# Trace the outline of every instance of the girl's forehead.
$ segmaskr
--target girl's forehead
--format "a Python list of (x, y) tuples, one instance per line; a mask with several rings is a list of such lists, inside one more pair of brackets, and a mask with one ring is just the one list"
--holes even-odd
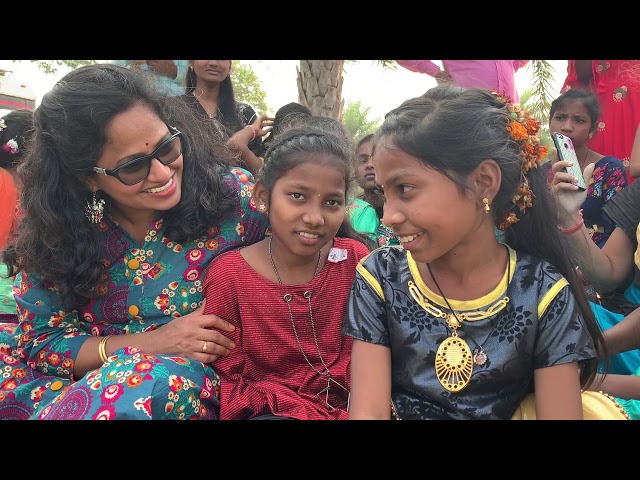
[(372, 158), (383, 156), (390, 156), (406, 155), (406, 153), (397, 146), (392, 140), (388, 138), (376, 143), (372, 152)]
[(314, 183), (325, 181), (327, 177), (337, 178), (344, 182), (346, 172), (349, 170), (344, 160), (338, 158), (332, 155), (313, 154), (315, 156), (302, 159), (288, 169), (279, 177), (278, 181)]
[(303, 171), (313, 167), (321, 166), (324, 168), (330, 167), (340, 171), (343, 171), (348, 168), (348, 161), (333, 154), (313, 152), (314, 153), (297, 152), (293, 158), (291, 166), (287, 171), (287, 173), (293, 171)]
[(588, 112), (587, 108), (584, 103), (584, 102), (578, 99), (574, 99), (572, 100), (567, 100), (558, 106), (556, 112), (559, 111), (565, 112), (566, 111), (577, 111)]

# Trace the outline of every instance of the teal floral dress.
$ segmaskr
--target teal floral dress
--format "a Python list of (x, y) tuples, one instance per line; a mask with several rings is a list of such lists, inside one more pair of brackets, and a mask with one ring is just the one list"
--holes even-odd
[(201, 305), (203, 273), (213, 258), (224, 252), (263, 239), (268, 218), (258, 211), (252, 199), (253, 177), (244, 169), (235, 169), (226, 178), (226, 184), (238, 191), (237, 209), (218, 225), (212, 226), (207, 237), (181, 245), (165, 237), (162, 215), (154, 219), (141, 246), (114, 222), (107, 218), (97, 226), (100, 232), (102, 262), (106, 268), (103, 282), (96, 288), (97, 294), (86, 306), (77, 307), (64, 301), (53, 286), (43, 284), (36, 275), (22, 272), (17, 275), (14, 288), (20, 324), (0, 324), (0, 419), (218, 419), (219, 379), (211, 366), (182, 357), (148, 354), (133, 348), (123, 348), (114, 352), (101, 367), (88, 373), (76, 382), (73, 377), (75, 359), (85, 340), (90, 336), (135, 334), (155, 330), (177, 317), (187, 315)]

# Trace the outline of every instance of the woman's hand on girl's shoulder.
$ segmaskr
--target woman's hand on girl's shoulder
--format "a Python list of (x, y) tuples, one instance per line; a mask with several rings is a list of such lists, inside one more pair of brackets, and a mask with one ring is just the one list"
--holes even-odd
[(178, 317), (156, 331), (161, 335), (163, 346), (158, 350), (165, 353), (190, 358), (205, 363), (213, 362), (221, 356), (227, 356), (235, 346), (234, 342), (222, 333), (236, 330), (233, 324), (213, 314), (205, 314), (205, 300), (199, 308), (184, 316)]

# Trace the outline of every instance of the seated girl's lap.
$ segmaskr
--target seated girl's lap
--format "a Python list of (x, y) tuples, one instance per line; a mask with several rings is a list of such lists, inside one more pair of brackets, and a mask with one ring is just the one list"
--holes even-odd
[(168, 355), (151, 355), (132, 348), (125, 347), (113, 353), (101, 368), (92, 371), (76, 382), (54, 376), (43, 376), (10, 355), (0, 355), (0, 366), (4, 367), (0, 381), (0, 419), (210, 419), (218, 419), (219, 378), (211, 367), (196, 361)]

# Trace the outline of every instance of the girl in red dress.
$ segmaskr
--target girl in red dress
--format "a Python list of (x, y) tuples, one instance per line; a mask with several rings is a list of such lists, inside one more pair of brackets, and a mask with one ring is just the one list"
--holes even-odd
[(212, 262), (204, 280), (205, 312), (218, 314), (236, 327), (229, 336), (236, 345), (230, 354), (215, 361), (213, 365), (221, 380), (220, 403), (220, 419), (346, 419), (350, 396), (349, 366), (352, 340), (340, 333), (357, 262), (369, 253), (365, 239), (355, 232), (345, 214), (353, 152), (351, 145), (332, 129), (310, 124), (284, 131), (273, 140), (254, 188), (254, 198), (258, 208), (269, 216), (272, 235), (254, 245), (223, 254)]

